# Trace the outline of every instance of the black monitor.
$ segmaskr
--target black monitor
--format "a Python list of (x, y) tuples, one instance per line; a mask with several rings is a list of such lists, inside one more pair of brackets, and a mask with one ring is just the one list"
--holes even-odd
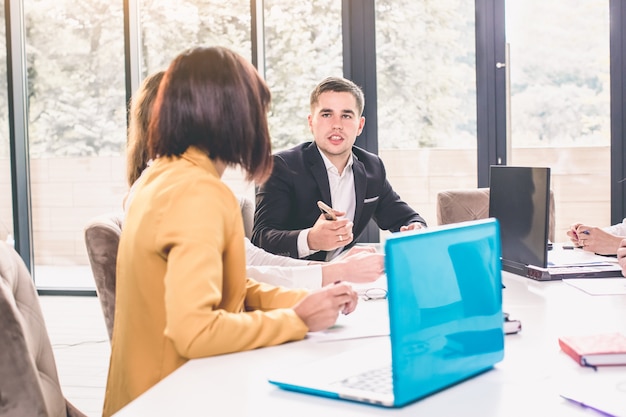
[(490, 185), (489, 216), (497, 218), (500, 224), (502, 259), (502, 268), (507, 271), (526, 276), (529, 265), (547, 268), (547, 253), (549, 222), (549, 208), (550, 168), (540, 167), (490, 166)]

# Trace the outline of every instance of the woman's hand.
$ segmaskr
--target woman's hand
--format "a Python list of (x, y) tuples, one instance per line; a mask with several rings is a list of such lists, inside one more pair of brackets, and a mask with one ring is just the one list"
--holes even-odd
[(366, 283), (376, 281), (384, 272), (384, 255), (380, 253), (364, 250), (354, 251), (351, 255), (352, 248), (345, 257), (322, 266), (322, 285), (327, 285), (339, 280), (357, 283)]
[(349, 284), (341, 282), (327, 286), (313, 292), (296, 304), (293, 308), (296, 313), (303, 321), (311, 331), (317, 331), (326, 329), (335, 324), (339, 313), (348, 314), (355, 310), (358, 301), (358, 297), (356, 293)]
[(615, 255), (622, 241), (623, 237), (613, 235), (600, 228), (588, 226), (582, 224), (578, 224), (575, 230), (570, 230), (577, 239), (577, 245), (583, 248), (584, 250), (603, 255)]

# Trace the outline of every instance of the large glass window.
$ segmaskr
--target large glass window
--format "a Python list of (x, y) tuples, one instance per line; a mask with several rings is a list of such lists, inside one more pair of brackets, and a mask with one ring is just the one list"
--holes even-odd
[(376, 52), (378, 111), (378, 130), (379, 152), (385, 163), (390, 181), (400, 196), (425, 218), (430, 225), (436, 225), (436, 194), (443, 189), (477, 187), (476, 144), (476, 95), (474, 3), (463, 0), (428, 0), (417, 2), (410, 0), (377, 0), (376, 5)]
[(166, 69), (173, 58), (186, 49), (198, 46), (222, 46), (229, 47), (248, 59), (251, 57), (250, 11), (250, 2), (243, 0), (232, 1), (212, 0), (180, 0), (175, 2), (168, 0), (140, 0), (140, 35), (142, 42), (142, 68), (144, 77), (157, 71)]
[(307, 121), (307, 117), (310, 112), (309, 97), (314, 87), (326, 76), (343, 76), (343, 58), (341, 2), (334, 0), (316, 0), (305, 2), (296, 2), (285, 0), (265, 0), (265, 76), (272, 93), (272, 107), (269, 120), (274, 150), (284, 149), (303, 142), (312, 140)]
[(551, 182), (556, 204), (556, 241), (567, 239), (565, 233), (571, 223), (580, 221), (591, 225), (606, 226), (610, 221), (610, 100), (609, 1), (574, 0), (566, 2), (555, 0), (506, 1), (506, 36), (510, 52), (510, 141), (512, 149), (508, 165), (551, 166)]
[(123, 156), (126, 132), (123, 26), (122, 2), (99, 0), (80, 2), (65, 0), (24, 0), (24, 6), (28, 79), (28, 119), (33, 221), (34, 272), (36, 285), (40, 288), (95, 288), (88, 264), (82, 229), (91, 217), (121, 208), (121, 202), (125, 191)]
[[(127, 187), (125, 179), (126, 116), (123, 29), (123, 2), (92, 0), (87, 2), (23, 0), (26, 31), (26, 54), (28, 74), (28, 122), (33, 220), (34, 274), (39, 288), (93, 288), (84, 242), (83, 227), (91, 217), (120, 209)], [(610, 216), (609, 1), (526, 0), (506, 2), (506, 34), (510, 49), (510, 143), (509, 164), (550, 166), (556, 202), (557, 236), (563, 236), (568, 225), (576, 220), (605, 226)], [(460, 0), (376, 0), (377, 107), (379, 152), (387, 167), (389, 179), (398, 193), (432, 224), (436, 224), (436, 193), (442, 189), (476, 187), (476, 129), (475, 18), (474, 2)], [(264, 74), (274, 97), (269, 117), (275, 151), (312, 139), (307, 124), (310, 91), (324, 76), (343, 75), (342, 2), (334, 0), (299, 2), (264, 0), (263, 5), (264, 27)], [(165, 69), (175, 55), (193, 46), (224, 45), (251, 59), (251, 24), (250, 1), (194, 0), (138, 0), (139, 6), (142, 75)], [(6, 87), (0, 95), (0, 173), (0, 190), (11, 196)], [(13, 233), (13, 215), (10, 198), (0, 204), (0, 239), (5, 240)], [(223, 177), (236, 193), (253, 195), (253, 186), (244, 182), (241, 173), (228, 170)], [(6, 58), (0, 57), (0, 77), (6, 81)]]
[[(251, 16), (250, 1), (244, 0), (229, 1), (217, 0), (182, 0), (174, 2), (167, 0), (139, 0), (140, 6), (141, 67), (143, 77), (161, 70), (165, 70), (173, 58), (186, 49), (199, 46), (222, 46), (230, 48), (251, 61)], [(241, 170), (228, 168), (222, 178), (236, 194), (254, 197), (254, 186), (246, 181)]]

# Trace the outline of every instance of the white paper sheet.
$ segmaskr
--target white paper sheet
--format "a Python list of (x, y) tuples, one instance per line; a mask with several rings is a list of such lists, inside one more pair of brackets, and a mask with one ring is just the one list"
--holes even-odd
[(591, 295), (622, 295), (626, 294), (626, 278), (587, 278), (579, 279), (564, 279), (563, 282), (584, 292)]

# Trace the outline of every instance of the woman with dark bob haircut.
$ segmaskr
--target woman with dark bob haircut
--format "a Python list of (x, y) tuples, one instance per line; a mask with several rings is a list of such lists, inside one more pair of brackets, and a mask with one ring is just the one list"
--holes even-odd
[(134, 196), (128, 209), (118, 251), (115, 323), (113, 332), (110, 364), (103, 415), (110, 416), (190, 359), (246, 350), (302, 339), (308, 331), (324, 330), (334, 324), (340, 312), (347, 314), (353, 311), (357, 302), (357, 295), (348, 284), (338, 283), (312, 292), (271, 286), (246, 278), (244, 231), (238, 200), (220, 178), (227, 166), (241, 166), (250, 180), (263, 181), (271, 171), (271, 148), (266, 116), (271, 93), (252, 65), (226, 47), (193, 48), (176, 57), (164, 74), (158, 90), (148, 131), (149, 153), (154, 160), (137, 182)]

